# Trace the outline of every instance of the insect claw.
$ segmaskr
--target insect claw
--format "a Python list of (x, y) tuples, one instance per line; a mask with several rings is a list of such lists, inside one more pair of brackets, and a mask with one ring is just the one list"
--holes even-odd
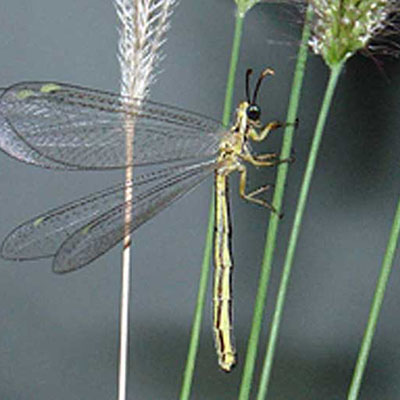
[(297, 119), (292, 123), (293, 122), (287, 122), (281, 123), (281, 127), (293, 126), (295, 130), (296, 129), (297, 129), (299, 125), (299, 118), (295, 118)]

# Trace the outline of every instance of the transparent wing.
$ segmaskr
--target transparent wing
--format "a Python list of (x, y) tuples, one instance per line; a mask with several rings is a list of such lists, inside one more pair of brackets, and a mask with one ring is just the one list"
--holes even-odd
[[(4, 151), (8, 155), (20, 161), (25, 162), (46, 168), (59, 169), (74, 169), (47, 159), (29, 146), (17, 136), (13, 129), (12, 129), (4, 116), (0, 112), (0, 150)], [(2, 96), (5, 89), (1, 88), (0, 91), (0, 97)]]
[(46, 168), (54, 169), (71, 170), (77, 169), (75, 167), (62, 164), (47, 158), (29, 146), (17, 136), (5, 118), (0, 115), (0, 149), (8, 155), (20, 161)]
[[(3, 257), (8, 259), (25, 260), (46, 257), (55, 256), (53, 266), (54, 272), (63, 273), (75, 270), (86, 265), (110, 249), (124, 238), (124, 195), (125, 185), (121, 184), (80, 199), (41, 215), (21, 225), (9, 234), (3, 243), (1, 251)], [(133, 231), (203, 180), (217, 166), (214, 159), (200, 164), (176, 166), (160, 170), (136, 177), (132, 182), (133, 190), (131, 231)]]
[[(123, 97), (115, 94), (65, 84), (46, 82), (29, 82), (15, 84), (4, 91), (0, 98), (0, 114), (6, 121), (14, 135), (8, 135), (12, 146), (19, 146), (22, 140), (24, 148), (28, 147), (43, 158), (53, 163), (84, 169), (105, 169), (126, 167), (125, 151), (126, 147), (126, 131), (134, 128), (134, 165), (143, 165), (180, 160), (186, 160), (196, 157), (207, 157), (216, 153), (222, 135), (226, 134), (226, 130), (219, 122), (198, 114), (153, 102)], [(25, 153), (26, 157), (25, 161), (35, 162), (37, 156)], [(24, 152), (18, 154), (23, 157)]]

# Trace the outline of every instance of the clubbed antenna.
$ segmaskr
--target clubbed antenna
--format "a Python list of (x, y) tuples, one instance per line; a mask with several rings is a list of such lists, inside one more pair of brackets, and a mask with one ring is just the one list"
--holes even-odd
[(253, 98), (251, 103), (254, 104), (255, 104), (260, 87), (263, 80), (267, 75), (274, 75), (274, 70), (268, 68), (261, 72), (261, 73), (259, 77), (254, 91)]
[(148, 93), (149, 87), (155, 80), (156, 73), (155, 69), (158, 65), (162, 57), (160, 49), (165, 41), (165, 35), (169, 28), (169, 21), (173, 8), (177, 1), (175, 0), (114, 0), (117, 14), (120, 21), (119, 33), (120, 37), (118, 49), (118, 57), (121, 68), (121, 94), (132, 97), (139, 98), (144, 98)]

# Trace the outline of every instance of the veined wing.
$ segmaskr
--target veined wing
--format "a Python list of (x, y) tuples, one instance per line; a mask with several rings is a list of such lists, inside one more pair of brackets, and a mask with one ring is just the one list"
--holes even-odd
[(29, 82), (15, 84), (4, 91), (0, 98), (0, 113), (15, 133), (14, 140), (21, 141), (41, 156), (53, 162), (83, 169), (102, 169), (126, 167), (126, 130), (134, 129), (134, 165), (143, 165), (190, 159), (194, 157), (207, 157), (216, 153), (222, 135), (226, 134), (226, 130), (219, 122), (199, 114), (173, 107), (139, 99), (133, 99), (106, 92), (53, 82)]
[[(125, 185), (121, 184), (80, 199), (41, 215), (21, 225), (9, 234), (3, 243), (1, 251), (3, 257), (8, 259), (25, 260), (54, 256), (53, 270), (58, 273), (70, 272), (86, 265), (110, 249), (123, 239), (125, 232), (124, 214), (125, 210), (124, 195)], [(199, 164), (175, 166), (136, 177), (132, 182), (133, 190), (131, 232), (137, 228), (198, 184), (217, 167), (217, 162), (213, 159)]]
[[(0, 149), (12, 157), (20, 161), (46, 168), (57, 169), (74, 169), (61, 164), (53, 162), (52, 160), (47, 159), (29, 146), (17, 136), (5, 118), (4, 118), (0, 112)], [(5, 88), (0, 88), (0, 97), (4, 94)]]
[(63, 164), (58, 163), (45, 157), (29, 146), (17, 136), (5, 118), (0, 115), (0, 149), (8, 155), (20, 161), (24, 162), (45, 168), (67, 170), (74, 170), (78, 168), (71, 166), (69, 167)]

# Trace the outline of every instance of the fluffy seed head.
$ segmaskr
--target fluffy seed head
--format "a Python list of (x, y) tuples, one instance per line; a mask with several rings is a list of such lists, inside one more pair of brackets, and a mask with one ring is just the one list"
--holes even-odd
[(321, 55), (327, 64), (331, 66), (344, 62), (356, 52), (364, 48), (374, 49), (374, 42), (378, 40), (389, 29), (393, 29), (393, 21), (400, 8), (399, 0), (310, 0), (310, 3), (314, 10), (315, 19), (313, 25), (313, 34), (309, 44), (314, 52)]
[(169, 28), (169, 19), (177, 0), (114, 0), (117, 13), (120, 22), (119, 31), (120, 36), (118, 52), (118, 58), (120, 63), (122, 76), (121, 81), (121, 91), (123, 95), (139, 98), (143, 98), (147, 96), (149, 90), (149, 86), (154, 82), (156, 74), (156, 70), (162, 58), (161, 48), (165, 40), (165, 35)]

